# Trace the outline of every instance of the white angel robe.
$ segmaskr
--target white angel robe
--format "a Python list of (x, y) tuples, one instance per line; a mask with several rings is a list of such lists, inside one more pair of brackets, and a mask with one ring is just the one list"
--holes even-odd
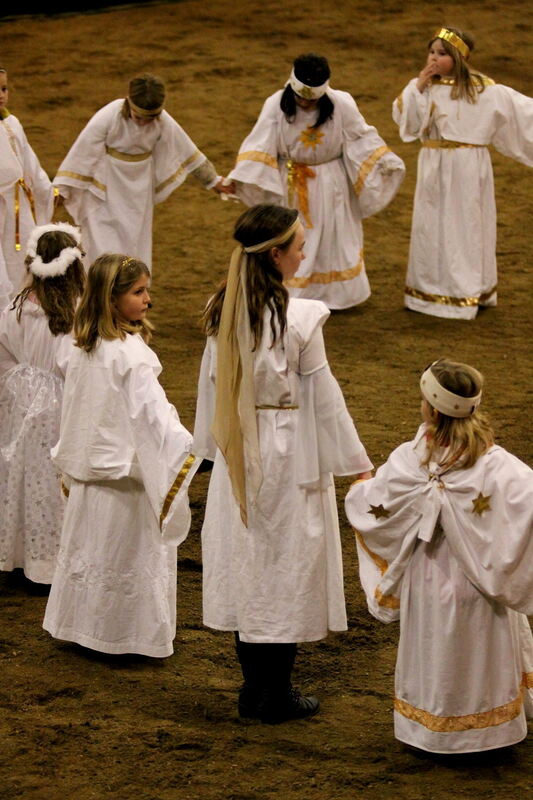
[(306, 233), (305, 258), (295, 276), (285, 283), (291, 296), (321, 299), (330, 309), (342, 309), (361, 303), (370, 296), (370, 288), (364, 265), (362, 219), (376, 213), (386, 206), (395, 195), (404, 176), (404, 164), (386, 145), (374, 128), (366, 123), (353, 98), (344, 91), (329, 89), (328, 94), (334, 104), (333, 117), (316, 129), (312, 128), (317, 118), (317, 110), (306, 111), (298, 107), (293, 121), (289, 124), (280, 108), (281, 90), (267, 99), (253, 129), (241, 146), (235, 167), (228, 176), (236, 185), (236, 194), (247, 205), (268, 202), (298, 209)]
[(7, 307), (0, 315), (0, 495), (2, 506), (0, 514), (0, 570), (9, 571), (22, 567), (27, 578), (38, 583), (51, 583), (59, 547), (63, 515), (60, 476), (51, 461), (50, 450), (58, 441), (64, 376), (73, 347), (70, 334), (53, 335), (50, 331), (47, 317), (41, 306), (27, 299), (23, 305), (19, 323), (16, 310)]
[(406, 308), (440, 317), (474, 319), (480, 306), (494, 306), (497, 301), (496, 234), (496, 212), (492, 166), (488, 146), (492, 145), (501, 153), (529, 166), (533, 166), (533, 100), (503, 85), (497, 85), (485, 77), (485, 87), (474, 104), (451, 98), (451, 79), (442, 79), (419, 93), (414, 78), (393, 103), (393, 118), (398, 125), (402, 140), (410, 142), (420, 138), (422, 145), (418, 159), (417, 182), (414, 201), (410, 247), (404, 300)]
[(400, 741), (433, 753), (460, 753), (486, 750), (515, 744), (527, 735), (526, 716), (533, 716), (533, 639), (526, 614), (533, 614), (533, 470), (499, 446), (492, 446), (471, 468), (443, 471), (435, 464), (421, 466), (425, 448), (425, 429), (423, 425), (414, 440), (398, 447), (371, 480), (354, 484), (346, 498), (346, 513), (356, 532), (361, 578), (371, 614), (385, 623), (400, 618), (400, 637), (395, 676), (394, 720), (395, 734)]
[(177, 546), (187, 535), (190, 523), (187, 489), (198, 462), (191, 454), (192, 438), (179, 419), (157, 379), (162, 367), (154, 353), (136, 333), (123, 340), (101, 341), (90, 355), (75, 347), (67, 372), (59, 442), (52, 452), (54, 463), (62, 472), (68, 496), (58, 558), (43, 625), (55, 638), (76, 642), (91, 649), (114, 654), (135, 653), (162, 658), (172, 653), (176, 627)]
[[(27, 276), (24, 260), (26, 255), (26, 243), (29, 235), (35, 226), (48, 223), (52, 217), (54, 192), (50, 180), (40, 165), (37, 157), (29, 144), (22, 126), (18, 119), (12, 114), (5, 112), (6, 116), (0, 115), (0, 311), (8, 305), (9, 301), (21, 288)], [(19, 238), (19, 249), (17, 249), (17, 227)]]
[(225, 461), (209, 432), (214, 413), (216, 374), (216, 338), (208, 337), (201, 368), (194, 445), (195, 453), (214, 461), (202, 531), (204, 623), (211, 628), (238, 632), (242, 641), (256, 643), (288, 643), (320, 640), (331, 630), (340, 631), (347, 627), (343, 585), (342, 556), (333, 475), (357, 474), (372, 467), (348, 413), (339, 386), (329, 370), (321, 328), (330, 313), (322, 302), (291, 298), (288, 307), (285, 337), (270, 348), (270, 317), (266, 311), (263, 339), (255, 354), (254, 379), (258, 431), (263, 480), (257, 497), (247, 497), (248, 528), (244, 527), (232, 490)]
[[(186, 179), (187, 175), (206, 162), (206, 158), (174, 119), (165, 111), (148, 125), (140, 126), (122, 114), (124, 99), (118, 99), (99, 109), (81, 132), (58, 170), (54, 183), (65, 200), (65, 206), (82, 231), (82, 238), (88, 265), (105, 252), (123, 253), (138, 258), (151, 268), (152, 254), (152, 228), (154, 204), (162, 202)], [(213, 183), (208, 183), (205, 188), (212, 188)]]

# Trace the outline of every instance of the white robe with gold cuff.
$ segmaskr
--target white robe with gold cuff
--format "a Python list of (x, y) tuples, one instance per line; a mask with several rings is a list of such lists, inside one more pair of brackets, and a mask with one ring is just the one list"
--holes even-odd
[(192, 437), (180, 422), (175, 408), (169, 404), (157, 377), (162, 368), (156, 356), (137, 334), (123, 340), (101, 341), (91, 355), (75, 348), (66, 376), (60, 438), (52, 453), (54, 462), (62, 472), (68, 494), (60, 549), (43, 626), (55, 637), (108, 653), (136, 653), (158, 657), (171, 655), (176, 629), (176, 593), (177, 545), (185, 539), (190, 523), (187, 487), (199, 462), (191, 455)]
[(404, 301), (407, 308), (438, 317), (473, 319), (479, 307), (497, 305), (496, 212), (492, 166), (488, 148), (491, 144), (501, 153), (533, 167), (533, 100), (507, 87), (485, 79), (487, 84), (474, 103), (451, 98), (452, 85), (444, 79), (419, 93), (414, 78), (393, 103), (393, 118), (398, 125), (401, 138), (407, 142), (421, 139), (413, 214), (410, 247)]
[(82, 238), (88, 265), (104, 253), (123, 253), (140, 259), (150, 267), (152, 260), (152, 225), (154, 204), (162, 202), (184, 181), (189, 174), (206, 162), (206, 158), (174, 119), (165, 111), (147, 125), (141, 127), (121, 113), (124, 100), (118, 99), (106, 105), (94, 115), (79, 135), (60, 167), (54, 181), (65, 201), (65, 206), (82, 230)]
[(515, 744), (527, 735), (526, 716), (533, 716), (533, 638), (526, 614), (533, 614), (533, 470), (499, 446), (493, 446), (470, 468), (442, 472), (436, 464), (421, 467), (425, 446), (425, 429), (423, 425), (414, 440), (398, 447), (371, 480), (353, 485), (346, 499), (346, 513), (356, 532), (361, 580), (371, 613), (385, 623), (400, 618), (400, 637), (395, 680), (394, 722), (397, 739), (429, 752), (456, 753), (479, 751)]
[(369, 297), (370, 289), (364, 263), (362, 219), (378, 212), (392, 200), (404, 176), (404, 164), (386, 145), (374, 128), (366, 123), (353, 98), (347, 92), (329, 89), (328, 94), (334, 104), (334, 116), (317, 129), (312, 129), (318, 113), (297, 108), (294, 120), (289, 124), (280, 108), (281, 90), (267, 99), (253, 129), (241, 146), (235, 167), (228, 176), (236, 183), (236, 194), (247, 205), (266, 202), (297, 208), (306, 231), (305, 257), (296, 275), (285, 284), (293, 297), (321, 299), (330, 309), (342, 309), (361, 303)]

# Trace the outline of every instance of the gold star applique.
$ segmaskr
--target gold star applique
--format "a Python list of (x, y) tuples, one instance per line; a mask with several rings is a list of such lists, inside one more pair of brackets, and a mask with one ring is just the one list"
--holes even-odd
[(300, 135), (299, 140), (307, 148), (312, 148), (314, 151), (319, 144), (320, 144), (325, 134), (319, 130), (309, 127), (302, 131)]
[(491, 510), (490, 501), (492, 495), (485, 496), (480, 492), (476, 498), (472, 500), (473, 506), (472, 513), (475, 513), (481, 516), (485, 511)]
[(367, 513), (373, 514), (377, 520), (381, 518), (387, 518), (390, 516), (390, 512), (384, 508), (382, 504), (378, 505), (379, 506), (370, 505), (370, 509)]

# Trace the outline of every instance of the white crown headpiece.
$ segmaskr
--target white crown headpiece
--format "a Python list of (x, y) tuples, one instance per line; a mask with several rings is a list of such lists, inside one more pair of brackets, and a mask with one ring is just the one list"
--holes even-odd
[(300, 81), (296, 76), (293, 69), (289, 78), (288, 83), (296, 94), (306, 100), (318, 100), (325, 94), (329, 87), (329, 79), (320, 86), (310, 86)]
[(476, 396), (470, 397), (464, 397), (451, 392), (441, 385), (434, 374), (431, 369), (433, 363), (423, 373), (420, 380), (420, 387), (422, 395), (427, 402), (441, 413), (450, 417), (457, 418), (465, 418), (471, 416), (476, 410), (481, 402), (482, 392), (480, 391)]
[[(67, 223), (52, 223), (35, 227), (31, 233), (27, 242), (26, 255), (32, 259), (28, 268), (32, 274), (42, 279), (63, 275), (71, 264), (77, 259), (81, 260), (84, 254), (81, 249), (81, 233), (80, 229)], [(42, 257), (37, 254), (37, 248), (40, 237), (46, 232), (62, 231), (73, 237), (76, 242), (77, 246), (63, 248), (57, 257), (49, 262), (43, 262)]]

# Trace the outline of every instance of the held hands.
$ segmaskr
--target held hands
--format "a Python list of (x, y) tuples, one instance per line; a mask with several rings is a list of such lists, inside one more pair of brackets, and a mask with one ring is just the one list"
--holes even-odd
[(217, 193), (221, 194), (234, 195), (235, 193), (235, 185), (233, 181), (227, 181), (227, 178), (220, 177), (219, 179), (213, 188)]
[(432, 64), (428, 64), (423, 68), (419, 74), (418, 79), (416, 85), (419, 92), (422, 93), (427, 87), (431, 82), (433, 77), (438, 74), (437, 65), (433, 63)]
[(374, 476), (373, 475), (371, 471), (366, 471), (355, 475), (353, 483), (358, 483), (358, 482), (370, 479)]

